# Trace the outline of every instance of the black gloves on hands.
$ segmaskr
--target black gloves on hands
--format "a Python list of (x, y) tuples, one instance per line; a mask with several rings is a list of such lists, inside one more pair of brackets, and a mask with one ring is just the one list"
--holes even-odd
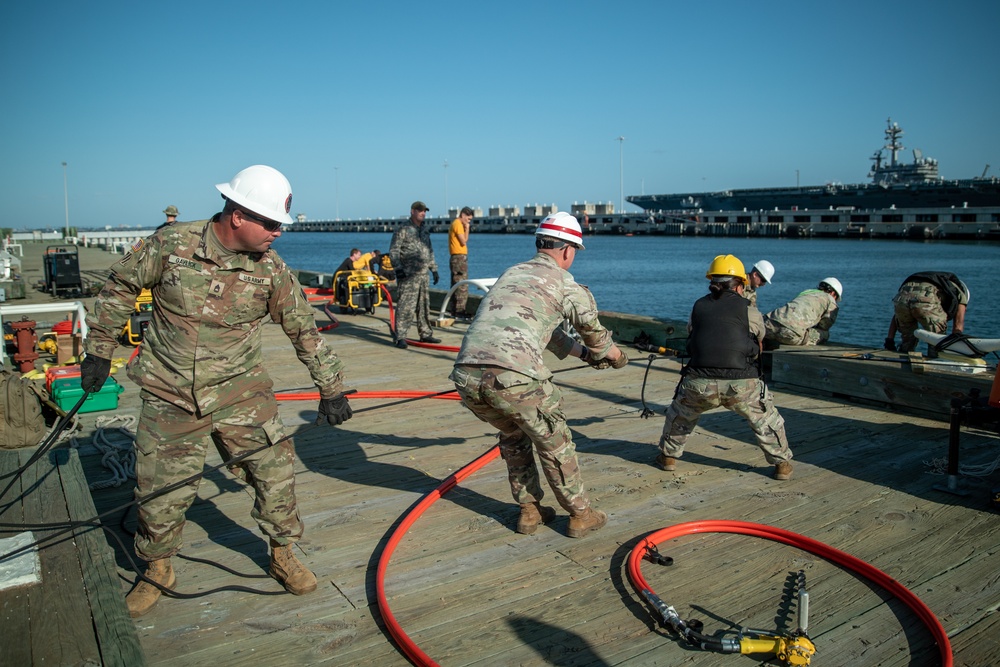
[(81, 387), (86, 392), (99, 392), (110, 375), (111, 365), (111, 360), (102, 358), (87, 354), (80, 366), (81, 376)]
[(331, 398), (321, 398), (318, 410), (318, 415), (316, 421), (317, 426), (323, 424), (324, 422), (334, 426), (339, 425), (348, 420), (353, 416), (353, 411), (349, 404), (348, 400), (344, 394), (340, 394)]
[(894, 341), (894, 338), (890, 337), (886, 337), (883, 348), (885, 350), (894, 352), (897, 351), (897, 348)]
[(406, 278), (406, 274), (402, 269), (398, 268), (396, 269), (395, 270), (395, 279), (398, 281), (402, 280)]
[(439, 281), (439, 275), (437, 271), (432, 271), (433, 283), (435, 286)]

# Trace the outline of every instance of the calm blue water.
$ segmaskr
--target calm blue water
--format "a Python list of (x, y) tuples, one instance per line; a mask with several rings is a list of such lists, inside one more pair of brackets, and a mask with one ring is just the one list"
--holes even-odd
[[(570, 273), (594, 293), (599, 308), (686, 321), (693, 302), (708, 291), (704, 272), (716, 254), (733, 254), (743, 260), (748, 270), (757, 259), (769, 259), (776, 267), (774, 282), (758, 291), (758, 305), (762, 312), (778, 307), (829, 275), (840, 279), (845, 292), (837, 322), (832, 331), (832, 340), (856, 345), (881, 347), (892, 315), (891, 300), (902, 281), (914, 271), (941, 270), (954, 272), (966, 282), (972, 293), (965, 329), (970, 336), (1000, 337), (1000, 304), (988, 285), (996, 281), (1000, 248), (994, 243), (984, 242), (833, 239), (794, 239), (601, 235), (586, 238), (586, 250), (579, 252)], [(390, 233), (335, 233), (307, 232), (282, 234), (273, 247), (293, 268), (332, 273), (352, 248), (388, 250)], [(532, 235), (474, 234), (470, 240), (470, 278), (497, 277), (509, 266), (534, 255)], [(441, 276), (440, 289), (449, 287), (447, 234), (431, 236)]]

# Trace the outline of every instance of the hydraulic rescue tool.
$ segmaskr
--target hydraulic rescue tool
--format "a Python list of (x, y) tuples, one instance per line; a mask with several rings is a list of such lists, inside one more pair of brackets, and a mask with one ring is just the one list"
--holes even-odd
[[(674, 607), (665, 603), (650, 589), (641, 590), (642, 595), (661, 616), (661, 626), (672, 630), (691, 644), (704, 649), (723, 653), (758, 654), (773, 654), (788, 665), (795, 667), (809, 665), (816, 650), (808, 635), (808, 593), (805, 588), (805, 572), (800, 570), (797, 576), (798, 590), (798, 627), (791, 635), (742, 627), (735, 637), (715, 637), (702, 634), (703, 624), (698, 620), (682, 620)], [(663, 565), (672, 565), (672, 558), (661, 555), (656, 546), (647, 544), (644, 559)]]

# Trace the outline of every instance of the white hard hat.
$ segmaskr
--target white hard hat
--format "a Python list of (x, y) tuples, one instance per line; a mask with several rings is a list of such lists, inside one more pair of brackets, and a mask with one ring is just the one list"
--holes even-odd
[(835, 290), (839, 299), (843, 300), (843, 293), (842, 286), (839, 280), (834, 277), (827, 277), (820, 281), (820, 285), (826, 284), (827, 285)]
[(768, 260), (760, 260), (751, 268), (757, 271), (762, 277), (766, 283), (771, 284), (774, 273), (774, 267)]
[(568, 213), (564, 212), (558, 212), (549, 215), (540, 222), (535, 232), (536, 236), (548, 236), (572, 243), (583, 249), (582, 230), (576, 218)]
[(265, 165), (254, 165), (241, 171), (228, 183), (217, 184), (216, 188), (228, 199), (252, 212), (268, 219), (290, 225), (294, 221), (289, 214), (292, 200), (291, 186), (285, 176), (275, 169)]

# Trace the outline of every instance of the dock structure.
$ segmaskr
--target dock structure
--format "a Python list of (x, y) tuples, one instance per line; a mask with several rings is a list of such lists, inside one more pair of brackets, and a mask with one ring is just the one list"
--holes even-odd
[[(616, 213), (605, 206), (574, 205), (571, 212), (576, 215), (589, 214), (585, 234), (752, 237), (821, 238), (971, 239), (1000, 240), (1000, 207), (966, 207), (863, 209), (851, 207), (805, 210), (711, 211), (699, 209), (652, 211), (641, 213)], [(523, 213), (500, 214), (500, 209), (491, 209), (488, 215), (473, 218), (473, 233), (533, 233), (545, 213), (554, 207), (527, 207)], [(302, 219), (286, 229), (291, 232), (391, 232), (407, 222), (403, 217), (391, 219), (326, 220)], [(453, 218), (445, 216), (425, 219), (432, 233), (446, 233)]]
[[(957, 665), (1000, 665), (996, 554), (1000, 546), (1000, 522), (989, 502), (989, 489), (1000, 482), (998, 474), (961, 478), (962, 495), (939, 491), (950, 438), (947, 416), (930, 409), (852, 398), (840, 390), (775, 382), (774, 395), (795, 455), (792, 480), (775, 481), (745, 421), (727, 410), (705, 413), (673, 473), (653, 466), (665, 406), (670, 402), (682, 368), (678, 359), (629, 350), (632, 360), (625, 369), (596, 371), (578, 361), (550, 358), (593, 505), (609, 513), (608, 526), (581, 539), (567, 538), (565, 513), (530, 537), (513, 532), (518, 518), (502, 460), (491, 462), (436, 501), (401, 539), (386, 571), (386, 596), (393, 615), (414, 643), (440, 665), (721, 665), (744, 659), (707, 652), (682, 643), (660, 626), (625, 574), (629, 552), (650, 532), (682, 522), (724, 520), (754, 522), (793, 531), (860, 558), (906, 586), (930, 608), (948, 634)], [(391, 532), (416, 502), (497, 443), (494, 430), (451, 399), (353, 399), (354, 417), (340, 427), (315, 426), (316, 400), (280, 401), (286, 432), (294, 434), (298, 497), (307, 532), (295, 549), (321, 582), (315, 593), (295, 598), (266, 576), (268, 546), (249, 515), (254, 492), (223, 469), (206, 473), (185, 527), (185, 547), (175, 561), (178, 591), (194, 599), (163, 598), (150, 613), (132, 622), (148, 665), (357, 665), (410, 665), (388, 634), (375, 598), (375, 566)], [(643, 564), (643, 575), (659, 596), (685, 619), (702, 619), (707, 635), (747, 627), (792, 632), (796, 624), (790, 584), (803, 571), (810, 595), (809, 634), (819, 651), (815, 665), (940, 665), (937, 649), (919, 617), (881, 589), (821, 558), (793, 547), (742, 535), (708, 533), (677, 538), (659, 546), (674, 565)], [(346, 315), (325, 336), (346, 365), (346, 386), (362, 391), (447, 391), (454, 352), (412, 346), (406, 351), (392, 347), (386, 307), (372, 314)], [(57, 638), (52, 607), (35, 607), (30, 627), (10, 625), (10, 599), (0, 592), (5, 628), (0, 664), (80, 664), (74, 659), (24, 662), (25, 652), (11, 645)], [(311, 390), (309, 377), (278, 325), (264, 326), (264, 355), (278, 395)], [(81, 414), (78, 455), (85, 484), (109, 477), (93, 442), (104, 412)], [(972, 464), (993, 461), (999, 452), (996, 432), (968, 427), (962, 431), (962, 458)], [(118, 577), (99, 584), (105, 599), (122, 601), (135, 578), (122, 547), (104, 536)], [(134, 488), (130, 483), (90, 492), (97, 513), (128, 503)], [(140, 402), (136, 386), (120, 371), (114, 376), (125, 386), (115, 417), (138, 417)], [(119, 525), (117, 515), (103, 521), (130, 548), (134, 511)], [(896, 362), (842, 358), (829, 363), (853, 364), (875, 378), (875, 364), (903, 366)], [(837, 357), (874, 352), (833, 346), (801, 353)], [(21, 483), (39, 507), (55, 503), (47, 488)], [(459, 346), (465, 324), (439, 329), (444, 346)], [(28, 480), (49, 478), (55, 462), (40, 461)], [(92, 626), (83, 613), (64, 622)], [(330, 320), (317, 308), (318, 325)], [(207, 464), (222, 463), (213, 451)]]

